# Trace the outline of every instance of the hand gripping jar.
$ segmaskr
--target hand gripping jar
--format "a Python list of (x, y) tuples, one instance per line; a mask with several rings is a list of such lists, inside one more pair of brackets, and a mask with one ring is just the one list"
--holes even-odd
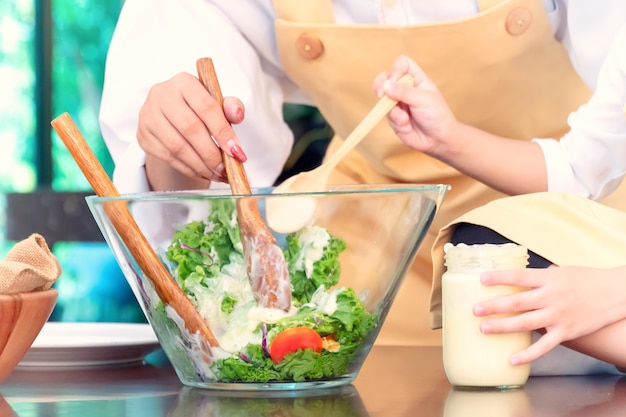
[(486, 271), (525, 268), (528, 261), (528, 255), (525, 247), (510, 243), (500, 245), (492, 244), (470, 245), (461, 244), (455, 245), (449, 244), (445, 246), (445, 264), (447, 269), (442, 278), (442, 324), (444, 369), (449, 380), (455, 387), (476, 388), (511, 389), (523, 386), (529, 377), (530, 364), (514, 366), (510, 364), (510, 357), (515, 353), (526, 349), (531, 344), (531, 332), (492, 334), (482, 334), (479, 328), (480, 322), (486, 318), (474, 316), (472, 309), (477, 302), (523, 291), (527, 288), (500, 285), (496, 286), (485, 286), (480, 283), (480, 274)]

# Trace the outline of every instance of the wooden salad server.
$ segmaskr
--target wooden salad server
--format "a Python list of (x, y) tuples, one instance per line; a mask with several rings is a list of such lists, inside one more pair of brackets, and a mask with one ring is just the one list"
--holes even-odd
[[(164, 304), (169, 305), (182, 319), (187, 330), (192, 334), (198, 334), (206, 340), (210, 347), (218, 347), (219, 343), (189, 298), (176, 283), (152, 248), (132, 216), (125, 201), (120, 200), (105, 203), (104, 208), (116, 230), (138, 264), (153, 285), (156, 292)], [(98, 196), (103, 197), (118, 197), (119, 193), (78, 129), (68, 114), (64, 113), (50, 123), (62, 140)]]
[[(285, 259), (282, 250), (267, 227), (257, 205), (257, 198), (252, 196), (247, 198), (238, 198), (236, 204), (244, 255), (246, 261), (248, 275), (255, 298), (261, 307), (270, 308), (275, 308), (287, 311), (291, 308), (291, 284)], [(230, 187), (233, 195), (251, 195), (251, 189), (242, 163), (222, 150), (222, 157)], [(196, 65), (199, 79), (216, 101), (223, 107), (223, 97), (211, 57), (197, 60)]]
[[(327, 183), (330, 173), (341, 160), (366, 137), (369, 132), (382, 120), (397, 103), (394, 99), (384, 95), (343, 142), (335, 152), (319, 166), (312, 170), (299, 173), (289, 178), (274, 189), (273, 194), (299, 193), (310, 192), (322, 192), (327, 190)], [(296, 196), (287, 198), (272, 198), (267, 200), (266, 207), (267, 222), (270, 228), (280, 233), (288, 233), (296, 231), (308, 224), (313, 216), (315, 209), (315, 198), (311, 196)], [(413, 78), (407, 74), (400, 78), (398, 82), (409, 84), (413, 84)]]

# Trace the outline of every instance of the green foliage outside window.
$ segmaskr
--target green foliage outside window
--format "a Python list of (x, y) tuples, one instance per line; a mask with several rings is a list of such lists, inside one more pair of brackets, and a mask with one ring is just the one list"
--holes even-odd
[[(100, 134), (97, 120), (103, 80), (106, 53), (123, 0), (53, 0), (52, 6), (53, 32), (47, 36), (52, 36), (52, 94), (54, 116), (68, 111), (107, 171), (112, 172), (113, 164)], [(36, 120), (35, 22), (35, 7), (48, 0), (10, 0), (0, 2), (0, 97), (0, 142), (4, 148), (0, 155), (0, 191), (6, 192), (11, 191), (28, 192), (36, 188), (35, 143), (36, 123), (50, 123)], [(54, 134), (52, 140), (53, 173), (52, 188), (59, 190), (84, 190), (90, 187), (60, 140)]]
[[(99, 131), (98, 116), (103, 82), (106, 53), (123, 0), (54, 0), (53, 7), (53, 107), (55, 116), (63, 112), (68, 112), (78, 126), (105, 169), (111, 174), (113, 169), (113, 164)], [(55, 135), (53, 141), (54, 177), (53, 188), (59, 190), (91, 189), (62, 143)]]
[(3, 150), (0, 154), (0, 191), (22, 191), (32, 189), (37, 181), (33, 161), (35, 123), (33, 94), (34, 88), (34, 70), (32, 64), (32, 47), (34, 40), (34, 10), (32, 0), (21, 0), (17, 1), (0, 1), (0, 98), (0, 140)]

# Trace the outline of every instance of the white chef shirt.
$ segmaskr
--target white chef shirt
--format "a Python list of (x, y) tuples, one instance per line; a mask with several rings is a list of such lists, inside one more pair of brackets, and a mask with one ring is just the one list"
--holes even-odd
[(548, 172), (548, 190), (575, 193), (589, 198), (598, 199), (607, 195), (617, 187), (626, 173), (626, 118), (624, 114), (624, 106), (626, 102), (626, 25), (617, 35), (599, 75), (596, 89), (591, 99), (576, 112), (571, 114), (568, 121), (572, 130), (559, 141), (552, 139), (535, 139), (542, 146)]
[[(248, 157), (245, 167), (252, 187), (271, 185), (280, 173), (290, 152), (293, 140), (292, 133), (282, 118), (282, 105), (286, 102), (311, 104), (298, 88), (288, 80), (281, 68), (276, 49), (273, 25), (275, 14), (270, 0), (241, 1), (225, 0), (126, 0), (108, 52), (104, 88), (100, 113), (100, 124), (103, 136), (115, 163), (114, 182), (121, 193), (148, 191), (148, 185), (144, 172), (145, 154), (137, 144), (136, 135), (138, 114), (150, 87), (183, 71), (195, 74), (196, 58), (207, 56), (213, 58), (224, 95), (241, 98), (246, 108), (246, 119), (235, 130)], [(577, 70), (590, 87), (594, 88), (599, 68), (615, 32), (626, 15), (626, 2), (622, 0), (587, 1), (543, 0), (556, 37), (565, 45)], [(341, 24), (361, 23), (406, 24), (462, 18), (478, 12), (477, 0), (399, 0), (392, 2), (381, 0), (332, 0), (336, 21)], [(217, 183), (213, 187), (228, 187)]]

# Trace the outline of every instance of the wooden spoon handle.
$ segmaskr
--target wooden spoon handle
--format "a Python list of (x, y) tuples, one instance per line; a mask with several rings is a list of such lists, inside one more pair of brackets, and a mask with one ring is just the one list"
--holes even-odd
[[(323, 163), (324, 169), (331, 170), (357, 145), (361, 142), (361, 141), (396, 105), (397, 101), (384, 94), (379, 100), (333, 154)], [(407, 74), (399, 78), (398, 82), (408, 84), (412, 84), (413, 78)]]
[[(288, 311), (291, 306), (291, 284), (286, 264), (282, 250), (267, 227), (257, 205), (257, 197), (238, 198), (236, 204), (244, 255), (247, 265), (247, 272), (255, 298), (263, 308), (278, 308)], [(231, 157), (222, 151), (223, 159), (232, 193), (250, 195), (251, 191), (242, 163)], [(199, 79), (211, 95), (223, 109), (223, 96), (211, 58), (200, 58), (196, 62)]]
[[(172, 278), (152, 248), (132, 216), (125, 201), (121, 200), (117, 200), (104, 203), (104, 208), (116, 230), (144, 273), (152, 283), (158, 295), (165, 305), (170, 305), (183, 320), (188, 331), (193, 334), (199, 333), (206, 339), (210, 346), (219, 346), (218, 342), (193, 304)], [(119, 193), (74, 123), (66, 112), (50, 122), (68, 149), (97, 195), (104, 197), (110, 197), (119, 196)]]
[[(228, 180), (233, 194), (237, 195), (246, 194), (251, 194), (251, 189), (242, 163), (229, 155), (222, 149), (222, 156)], [(210, 58), (201, 58), (196, 61), (197, 72), (200, 80), (205, 87), (222, 108), (224, 100), (219, 83), (217, 79), (212, 59)]]

